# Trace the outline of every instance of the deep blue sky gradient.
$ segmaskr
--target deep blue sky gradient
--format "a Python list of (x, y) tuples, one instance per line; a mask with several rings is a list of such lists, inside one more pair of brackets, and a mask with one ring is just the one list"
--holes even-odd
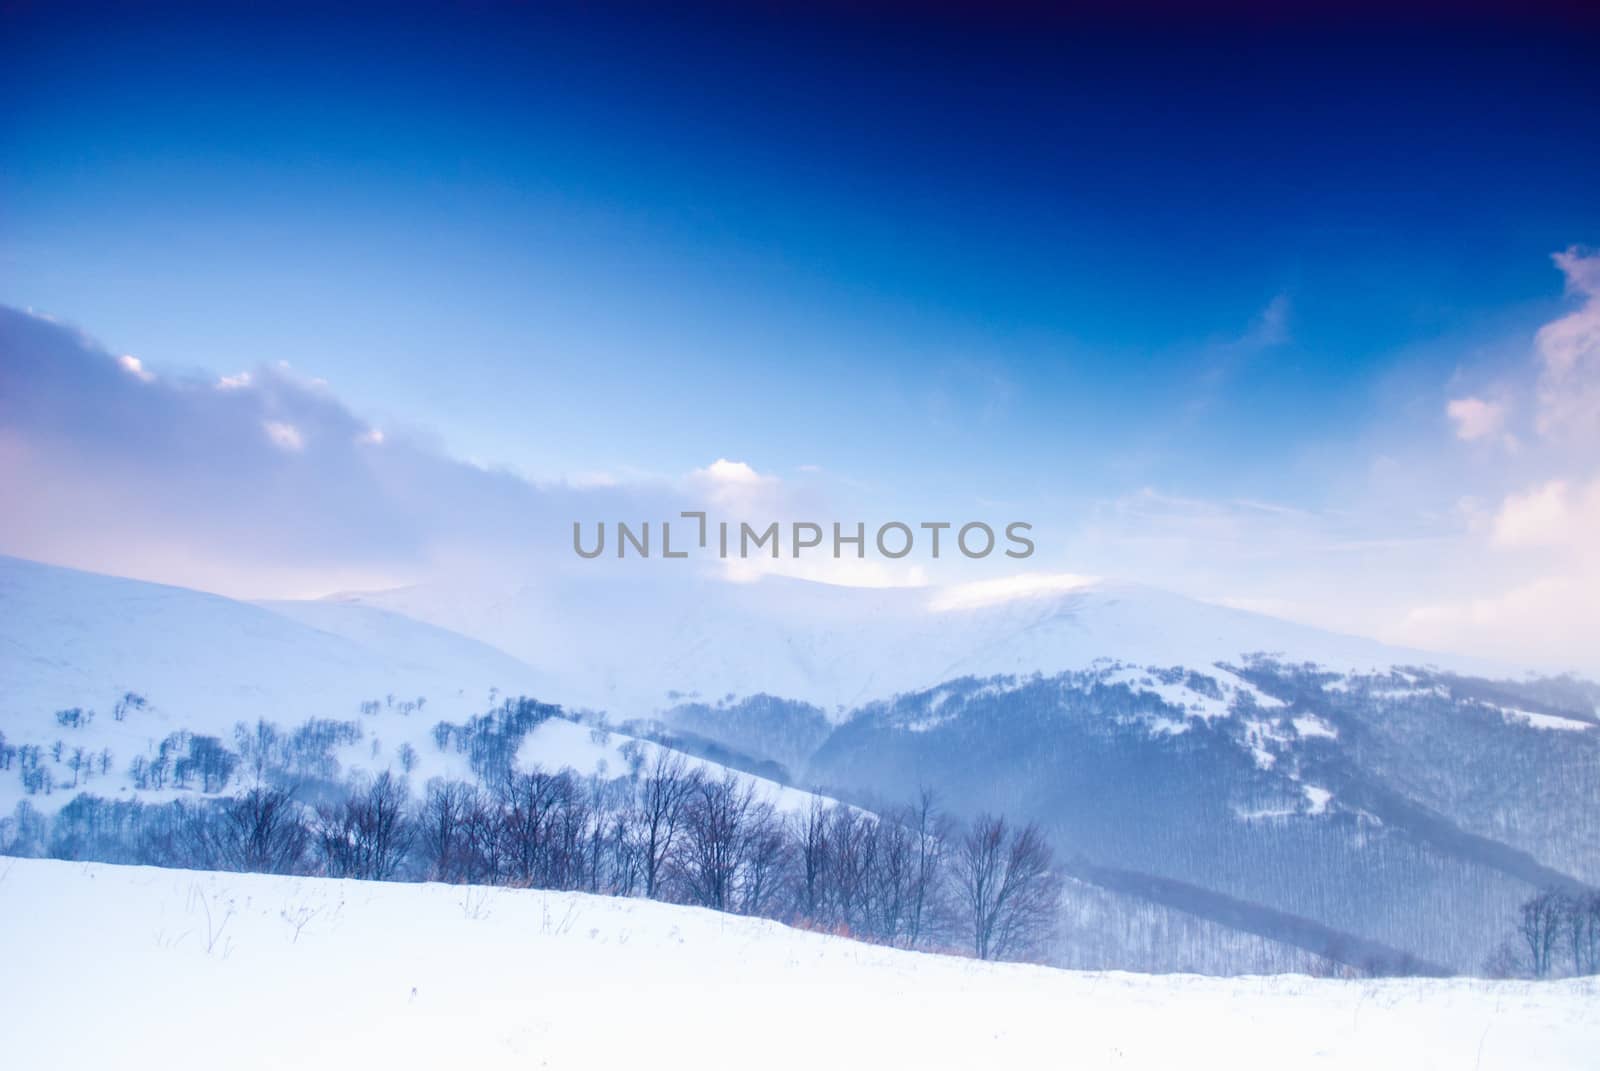
[[(678, 474), (726, 455), (781, 474), (814, 464), (920, 513), (960, 513), (979, 500), (1070, 505), (1135, 487), (1316, 505), (1332, 485), (1328, 459), (1482, 349), (1525, 336), (1560, 306), (1550, 252), (1600, 240), (1600, 88), (1592, 23), (1569, 21), (1379, 24), (1092, 24), (1026, 14), (801, 18), (781, 13), (640, 18), (599, 11), (503, 14), (468, 8), (374, 18), (63, 14), (27, 5), (10, 14), (0, 57), (0, 301), (64, 318), (157, 369), (226, 373), (285, 359), (373, 418), (434, 429), (451, 452), (547, 478), (594, 472)], [(1421, 420), (1444, 421), (1431, 392)]]

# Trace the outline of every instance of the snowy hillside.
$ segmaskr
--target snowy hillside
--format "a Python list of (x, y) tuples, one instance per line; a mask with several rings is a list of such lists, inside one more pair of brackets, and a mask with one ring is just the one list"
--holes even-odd
[(1393, 665), (1431, 665), (1482, 671), (1465, 660), (1401, 649), (1201, 602), (1139, 585), (1063, 576), (1033, 576), (938, 588), (851, 588), (770, 576), (742, 583), (653, 563), (596, 563), (590, 568), (553, 569), (519, 584), (435, 585), (336, 597), (330, 603), (391, 610), (482, 640), (521, 659), (549, 677), (566, 704), (606, 710), (616, 719), (649, 716), (687, 699), (707, 701), (765, 693), (816, 705), (835, 718), (854, 706), (968, 675), (1055, 673), (1109, 658), (1137, 666), (1207, 666), (1264, 651), (1345, 671), (1386, 670)]
[(205, 873), (30, 860), (0, 860), (0, 945), (13, 965), (0, 989), (8, 1020), (7, 1062), (25, 1068), (165, 1068), (191, 1060), (235, 1068), (709, 1066), (737, 1063), (766, 1068), (1035, 1066), (1168, 1068), (1224, 1061), (1233, 1069), (1591, 1068), (1600, 1040), (1594, 980), (1541, 983), (1419, 980), (1363, 982), (1284, 977), (1232, 979), (1067, 972), (891, 950), (697, 909), (566, 893)]
[[(0, 557), (0, 745), (35, 749), (49, 784), (28, 788), (20, 759), (0, 768), (0, 815), (9, 814), (21, 798), (49, 813), (83, 790), (110, 798), (165, 802), (205, 786), (135, 785), (129, 763), (164, 752), (167, 741), (210, 735), (233, 750), (235, 727), (265, 719), (287, 733), (314, 720), (331, 725), (326, 753), (338, 775), (407, 769), (418, 786), (430, 778), (472, 779), (467, 757), (437, 746), (431, 732), (442, 720), (458, 724), (491, 709), (503, 697), (548, 695), (546, 677), (487, 645), (393, 613), (367, 607), (311, 602), (251, 604), (184, 589), (139, 582)], [(542, 721), (517, 743), (517, 765), (615, 777), (627, 771), (629, 738), (556, 719)], [(782, 810), (810, 797), (756, 778), (748, 778)], [(659, 746), (641, 740), (631, 750), (646, 762)], [(721, 768), (697, 759), (693, 764), (718, 774)]]
[(531, 668), (492, 648), (405, 617), (373, 611), (318, 613), (319, 605), (293, 603), (273, 609), (188, 590), (0, 557), (0, 726), (11, 732), (67, 706), (91, 708), (109, 722), (116, 702), (131, 690), (148, 700), (145, 722), (200, 731), (228, 731), (237, 720), (354, 716), (362, 701), (425, 697), (441, 717), (479, 710), (490, 687), (507, 694), (537, 694), (540, 678)]

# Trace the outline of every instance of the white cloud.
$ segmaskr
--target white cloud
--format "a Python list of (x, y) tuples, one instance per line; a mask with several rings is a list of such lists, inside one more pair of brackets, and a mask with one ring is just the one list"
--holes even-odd
[[(502, 469), (478, 469), (446, 454), (426, 435), (384, 427), (381, 450), (371, 442), (374, 424), (351, 411), (336, 395), (272, 364), (250, 370), (249, 389), (219, 388), (215, 374), (196, 380), (164, 375), (145, 382), (107, 350), (73, 329), (0, 305), (0, 502), (28, 501), (29, 510), (0, 510), (0, 553), (251, 598), (325, 593), (336, 589), (415, 583), (439, 571), (492, 563), (498, 572), (569, 552), (573, 519), (660, 517), (700, 500), (677, 488), (536, 486)], [(284, 465), (284, 457), (314, 458), (315, 464)]]
[[(1600, 668), (1592, 643), (1580, 638), (1600, 633), (1600, 448), (1600, 257), (1573, 249), (1553, 255), (1569, 293), (1580, 299), (1578, 307), (1540, 327), (1517, 367), (1505, 371), (1490, 398), (1479, 392), (1450, 399), (1445, 408), (1458, 439), (1472, 443), (1501, 441), (1509, 448), (1494, 465), (1469, 468), (1473, 483), (1461, 489), (1454, 512), (1461, 530), (1430, 598), (1416, 598), (1383, 633), (1384, 638), (1428, 647), (1545, 664), (1555, 661), (1591, 673)], [(1513, 406), (1496, 398), (1530, 398), (1525, 436), (1513, 435)]]
[(125, 354), (117, 358), (117, 363), (122, 369), (142, 382), (149, 383), (155, 379), (154, 374), (144, 368), (139, 358)]
[(1478, 654), (1507, 664), (1522, 660), (1528, 664), (1595, 674), (1597, 667), (1592, 637), (1600, 633), (1600, 572), (1590, 567), (1537, 578), (1477, 597), (1421, 606), (1411, 610), (1386, 639), (1421, 645), (1439, 650)]
[(1446, 407), (1448, 417), (1454, 424), (1457, 437), (1464, 441), (1475, 441), (1500, 434), (1506, 424), (1506, 408), (1504, 404), (1475, 397), (1466, 397), (1450, 400)]
[[(596, 473), (539, 485), (501, 467), (477, 466), (448, 455), (430, 438), (407, 429), (380, 428), (353, 412), (329, 389), (276, 363), (221, 378), (150, 377), (72, 329), (0, 305), (0, 501), (29, 501), (29, 510), (0, 511), (0, 553), (252, 598), (315, 594), (339, 589), (416, 583), (427, 578), (547, 566), (571, 561), (570, 530), (574, 521), (658, 520), (702, 508), (718, 520), (761, 522), (827, 519), (831, 514), (819, 488), (788, 483), (727, 456), (676, 480), (640, 473)], [(879, 586), (925, 583), (926, 576), (908, 562), (786, 558), (753, 566), (824, 582)], [(316, 464), (283, 465), (286, 456), (314, 459)]]
[(1585, 299), (1579, 309), (1542, 327), (1536, 337), (1536, 348), (1542, 367), (1538, 388), (1539, 405), (1538, 426), (1541, 434), (1593, 444), (1600, 441), (1600, 255), (1580, 253), (1576, 248), (1554, 255), (1555, 264), (1565, 273), (1567, 290)]
[(693, 475), (719, 485), (734, 486), (757, 486), (776, 478), (759, 474), (746, 462), (720, 458), (706, 467), (695, 471)]
[(759, 472), (746, 462), (719, 458), (708, 466), (692, 471), (687, 479), (689, 493), (705, 500), (713, 507), (751, 520), (776, 519), (784, 515), (784, 488), (779, 477)]
[(1494, 545), (1506, 548), (1519, 548), (1558, 545), (1567, 541), (1573, 521), (1569, 488), (1565, 481), (1553, 480), (1522, 494), (1507, 496), (1494, 519), (1491, 538)]
[(294, 425), (285, 421), (263, 421), (262, 427), (268, 438), (273, 444), (281, 449), (292, 452), (302, 451), (305, 445), (303, 433)]
[[(1537, 433), (1520, 464), (1503, 476), (1518, 488), (1491, 498), (1467, 495), (1459, 508), (1467, 539), (1479, 549), (1462, 575), (1472, 578), (1468, 590), (1414, 607), (1395, 630), (1395, 638), (1435, 647), (1543, 661), (1562, 659), (1593, 673), (1596, 655), (1588, 638), (1600, 633), (1600, 419), (1600, 256), (1570, 249), (1552, 258), (1564, 275), (1567, 292), (1582, 299), (1576, 309), (1542, 326), (1535, 335), (1531, 362), (1520, 375), (1535, 403), (1531, 429)], [(1446, 409), (1461, 440), (1478, 441), (1502, 435), (1511, 443), (1507, 408), (1475, 396), (1451, 400)]]

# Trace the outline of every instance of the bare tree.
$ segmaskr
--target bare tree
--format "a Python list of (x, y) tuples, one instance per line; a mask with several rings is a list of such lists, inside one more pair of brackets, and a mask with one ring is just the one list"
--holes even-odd
[(867, 875), (866, 934), (879, 941), (893, 945), (901, 945), (909, 931), (916, 870), (916, 850), (911, 829), (904, 821), (904, 813), (872, 821), (873, 850), (868, 857), (872, 866)]
[(907, 937), (908, 947), (915, 947), (923, 938), (938, 909), (945, 857), (945, 847), (950, 835), (950, 820), (938, 810), (936, 796), (931, 788), (923, 787), (913, 805), (908, 823), (915, 832), (917, 853)]
[(467, 833), (469, 870), (464, 879), (469, 883), (498, 882), (504, 877), (505, 865), (501, 827), (501, 813), (491, 798), (485, 793), (477, 793), (472, 797), (464, 818), (464, 828)]
[(552, 868), (548, 877), (549, 887), (565, 889), (585, 888), (591, 815), (589, 793), (569, 769), (560, 775), (559, 797), (554, 818)]
[(809, 923), (821, 922), (827, 892), (829, 843), (827, 834), (829, 818), (827, 807), (819, 797), (813, 797), (805, 809), (791, 818), (789, 838), (793, 844), (796, 858), (796, 891), (794, 911), (799, 918)]
[(512, 883), (529, 887), (561, 887), (558, 837), (559, 812), (569, 788), (566, 777), (535, 768), (531, 772), (509, 776), (497, 797), (502, 812), (500, 825), (508, 877)]
[(1576, 977), (1600, 973), (1600, 891), (1572, 894), (1565, 899), (1563, 925), (1572, 963), (1572, 972)]
[(615, 891), (615, 867), (611, 864), (614, 854), (614, 838), (618, 816), (624, 811), (617, 783), (608, 782), (597, 776), (591, 776), (586, 783), (586, 818), (577, 886), (592, 893)]
[(453, 883), (469, 882), (475, 874), (473, 847), (469, 825), (472, 813), (483, 806), (477, 789), (464, 783), (435, 780), (428, 784), (417, 825), (417, 838), (430, 880)]
[(826, 919), (837, 932), (865, 934), (869, 928), (871, 876), (875, 861), (876, 844), (874, 820), (842, 804), (836, 804), (831, 811), (826, 835), (828, 846)]
[(771, 808), (757, 799), (754, 786), (730, 771), (717, 781), (698, 779), (684, 810), (684, 844), (675, 862), (690, 901), (719, 910), (734, 910), (739, 907), (751, 860), (752, 834), (758, 827), (765, 834)]
[(1564, 916), (1564, 899), (1561, 893), (1553, 889), (1545, 889), (1521, 905), (1517, 931), (1529, 951), (1528, 964), (1535, 978), (1548, 977), (1552, 964), (1552, 957)]
[(241, 764), (255, 786), (265, 785), (271, 771), (287, 767), (287, 752), (286, 743), (274, 724), (258, 719), (254, 726), (239, 722), (235, 728), (235, 741)]
[(1012, 829), (1003, 817), (983, 815), (976, 819), (958, 844), (954, 862), (955, 879), (976, 956), (982, 959), (998, 959), (1032, 952), (1048, 936), (1058, 910), (1061, 882), (1052, 872), (1052, 852), (1037, 826), (1031, 823), (1020, 829)]
[(224, 856), (235, 869), (251, 872), (278, 874), (298, 873), (302, 870), (311, 835), (303, 820), (301, 807), (289, 788), (258, 788), (249, 791), (225, 807), (223, 827), (226, 835)]
[(631, 782), (620, 782), (627, 792), (613, 812), (605, 836), (606, 848), (609, 858), (609, 880), (611, 892), (620, 896), (633, 896), (639, 888), (643, 875), (641, 839), (637, 834), (634, 825), (637, 815), (633, 805)]
[(304, 873), (308, 868), (306, 859), (311, 839), (302, 808), (289, 788), (257, 788), (231, 799), (177, 805), (176, 819), (170, 830), (156, 834), (144, 848), (162, 862), (199, 869), (278, 874)]
[(413, 823), (406, 815), (408, 795), (404, 782), (385, 771), (363, 789), (355, 789), (341, 805), (321, 811), (318, 840), (327, 870), (334, 876), (387, 881), (395, 875), (405, 859), (415, 832)]
[(770, 805), (762, 805), (750, 816), (745, 849), (746, 860), (738, 907), (739, 912), (752, 915), (771, 916), (782, 910), (783, 892), (792, 864), (793, 856), (784, 825)]
[(658, 899), (662, 877), (678, 839), (688, 799), (698, 788), (701, 778), (698, 771), (691, 771), (685, 759), (679, 754), (658, 748), (640, 786), (636, 817), (632, 825), (638, 844), (645, 896)]

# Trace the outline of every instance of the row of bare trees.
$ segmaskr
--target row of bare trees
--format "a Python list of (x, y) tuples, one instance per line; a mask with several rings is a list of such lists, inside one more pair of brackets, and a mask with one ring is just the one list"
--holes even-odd
[(258, 787), (239, 797), (197, 809), (154, 854), (177, 865), (274, 873), (322, 873), (338, 877), (504, 885), (639, 896), (770, 918), (899, 947), (964, 949), (981, 958), (1025, 958), (1040, 952), (1053, 928), (1060, 891), (1049, 848), (1039, 829), (984, 815), (965, 825), (940, 812), (930, 791), (909, 805), (876, 814), (815, 798), (796, 810), (779, 811), (754, 781), (728, 771), (714, 777), (670, 750), (657, 750), (626, 776), (611, 781), (537, 769), (507, 774), (495, 786), (436, 780), (413, 802), (404, 779), (385, 773), (316, 808), (298, 802), (290, 787)]
[(1600, 890), (1545, 888), (1522, 903), (1518, 909), (1513, 936), (1495, 948), (1483, 964), (1484, 974), (1498, 978), (1521, 977), (1546, 978), (1566, 975), (1581, 976), (1600, 974)]
[(1521, 905), (1517, 916), (1515, 940), (1499, 947), (1486, 965), (1489, 974), (1502, 976), (1525, 975), (1542, 978), (1566, 974), (1581, 976), (1600, 974), (1600, 891), (1552, 889), (1543, 889)]

